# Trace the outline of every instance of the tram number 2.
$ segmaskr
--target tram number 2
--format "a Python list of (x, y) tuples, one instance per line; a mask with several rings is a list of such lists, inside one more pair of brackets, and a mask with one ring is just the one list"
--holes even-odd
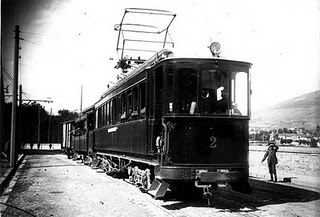
[(210, 139), (211, 144), (210, 142), (210, 148), (217, 148), (217, 140), (215, 136), (211, 136)]

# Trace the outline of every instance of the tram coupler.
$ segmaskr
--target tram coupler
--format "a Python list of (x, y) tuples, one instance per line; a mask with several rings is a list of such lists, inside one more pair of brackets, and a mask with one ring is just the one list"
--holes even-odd
[(199, 184), (199, 181), (195, 181), (195, 187), (200, 188), (204, 189), (203, 190), (203, 195), (206, 196), (212, 196), (211, 189), (212, 191), (212, 185), (210, 184)]
[(206, 199), (207, 197), (208, 206), (210, 206), (210, 198), (212, 195), (211, 191), (212, 189), (212, 185), (210, 184), (200, 184), (198, 180), (196, 181), (195, 182), (195, 187), (200, 188), (204, 189), (203, 190), (203, 195)]

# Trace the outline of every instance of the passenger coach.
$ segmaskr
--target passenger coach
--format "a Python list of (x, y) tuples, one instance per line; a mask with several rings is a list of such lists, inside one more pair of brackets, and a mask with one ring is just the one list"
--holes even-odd
[(73, 151), (81, 155), (92, 155), (93, 148), (94, 144), (94, 138), (93, 131), (95, 126), (94, 125), (94, 106), (92, 106), (82, 111), (78, 118), (75, 119), (74, 126), (74, 130), (72, 133), (73, 137), (72, 144)]

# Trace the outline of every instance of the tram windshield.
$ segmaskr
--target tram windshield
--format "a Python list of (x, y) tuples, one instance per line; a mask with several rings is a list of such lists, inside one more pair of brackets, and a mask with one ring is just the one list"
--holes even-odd
[(249, 112), (248, 105), (249, 107), (248, 99), (249, 93), (248, 78), (248, 68), (233, 66), (232, 67), (222, 66), (216, 67), (212, 64), (202, 65), (201, 66), (194, 64), (176, 64), (174, 68), (170, 67), (167, 67), (167, 101), (167, 112), (186, 115), (225, 115), (248, 116)]

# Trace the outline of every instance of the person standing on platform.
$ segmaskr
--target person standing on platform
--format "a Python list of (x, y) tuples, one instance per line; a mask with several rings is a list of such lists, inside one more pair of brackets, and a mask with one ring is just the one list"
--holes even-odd
[(262, 164), (267, 158), (267, 163), (271, 179), (270, 181), (274, 181), (277, 182), (276, 164), (278, 163), (277, 157), (276, 154), (277, 150), (278, 152), (279, 147), (277, 146), (276, 145), (274, 141), (270, 141), (269, 144), (269, 146), (261, 162)]

